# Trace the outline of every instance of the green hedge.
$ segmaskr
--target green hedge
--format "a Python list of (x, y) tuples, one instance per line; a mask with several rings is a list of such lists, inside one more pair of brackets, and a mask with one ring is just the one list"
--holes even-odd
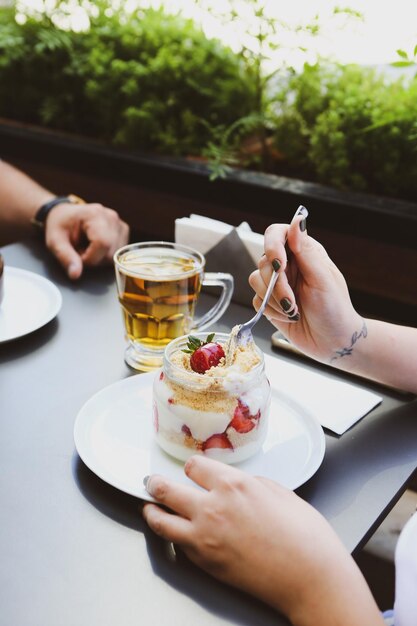
[[(208, 39), (192, 21), (157, 10), (138, 10), (133, 13), (111, 9), (108, 0), (98, 0), (88, 31), (77, 33), (56, 27), (60, 5), (49, 15), (27, 16), (25, 23), (17, 23), (13, 9), (0, 9), (0, 116), (99, 139), (119, 145), (169, 155), (210, 155), (215, 172), (222, 174), (222, 163), (246, 163), (262, 169), (262, 162), (272, 171), (329, 184), (340, 189), (363, 191), (417, 200), (417, 81), (387, 81), (372, 70), (357, 66), (306, 65), (300, 73), (291, 72), (288, 79), (264, 79), (259, 74), (259, 58), (243, 53), (237, 54), (217, 40)], [(248, 136), (261, 139), (262, 149), (256, 154), (238, 153), (241, 142)], [(283, 158), (275, 161), (277, 151)]]
[(22, 25), (17, 24), (12, 9), (0, 9), (0, 116), (101, 139), (117, 144), (173, 155), (201, 154), (211, 136), (210, 127), (227, 126), (254, 109), (254, 83), (241, 59), (217, 40), (209, 40), (192, 21), (166, 14), (163, 10), (142, 10), (129, 14), (121, 9), (110, 14), (108, 3), (100, 2), (88, 32), (79, 33), (58, 29), (47, 15), (31, 17)]
[(303, 72), (291, 77), (282, 92), (285, 96), (278, 115), (274, 118), (274, 142), (279, 151), (283, 153), (287, 167), (309, 178), (341, 189), (373, 192), (379, 194), (407, 198), (416, 201), (417, 197), (417, 81), (389, 81), (374, 70), (356, 66), (346, 66), (306, 65)]

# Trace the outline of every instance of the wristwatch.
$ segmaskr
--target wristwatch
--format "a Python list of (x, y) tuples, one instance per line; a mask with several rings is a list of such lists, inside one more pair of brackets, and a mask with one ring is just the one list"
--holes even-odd
[(62, 196), (56, 197), (42, 205), (38, 210), (35, 215), (31, 220), (32, 224), (39, 228), (44, 229), (46, 220), (49, 213), (54, 207), (60, 204), (68, 203), (75, 204), (85, 204), (85, 201), (81, 198), (73, 194), (69, 194), (68, 196)]

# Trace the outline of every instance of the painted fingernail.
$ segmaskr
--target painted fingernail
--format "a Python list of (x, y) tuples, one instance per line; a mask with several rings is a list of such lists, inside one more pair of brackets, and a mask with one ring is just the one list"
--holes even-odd
[(272, 264), (274, 271), (279, 271), (281, 264), (279, 260), (277, 259), (273, 259)]
[(309, 213), (306, 207), (302, 205), (300, 205), (297, 211), (297, 212), (296, 216), (301, 215), (305, 218), (307, 218), (309, 214)]
[(298, 321), (300, 319), (300, 315), (301, 314), (297, 313), (294, 315), (288, 316), (288, 319), (292, 321)]
[(143, 484), (145, 488), (146, 490), (148, 485), (148, 484), (150, 477), (151, 476), (147, 475), (143, 478)]
[(74, 262), (69, 265), (67, 270), (69, 278), (73, 279), (77, 279), (80, 276), (81, 272), (80, 265)]
[(288, 312), (292, 307), (293, 306), (291, 302), (288, 298), (284, 298), (280, 300), (280, 304), (284, 312)]
[(302, 205), (300, 205), (297, 212), (296, 216), (300, 216), (300, 215), (304, 218), (300, 221), (299, 225), (300, 231), (303, 232), (306, 230), (306, 218), (307, 218), (309, 214), (307, 208)]
[(169, 541), (167, 542), (166, 543), (166, 555), (169, 561), (174, 562), (174, 564), (177, 560), (177, 556), (176, 547), (174, 543), (170, 541)]

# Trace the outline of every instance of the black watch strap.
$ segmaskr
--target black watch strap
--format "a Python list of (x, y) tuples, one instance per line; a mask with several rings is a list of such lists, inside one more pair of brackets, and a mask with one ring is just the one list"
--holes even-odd
[(68, 203), (75, 204), (83, 204), (85, 203), (83, 199), (73, 194), (66, 196), (62, 196), (56, 197), (42, 205), (38, 210), (35, 215), (31, 220), (34, 225), (40, 228), (44, 228), (47, 216), (52, 209), (56, 206), (60, 204), (64, 204)]

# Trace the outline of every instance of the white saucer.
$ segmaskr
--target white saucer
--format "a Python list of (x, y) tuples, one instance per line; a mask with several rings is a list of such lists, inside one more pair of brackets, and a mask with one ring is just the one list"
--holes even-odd
[(62, 302), (61, 293), (53, 283), (39, 275), (16, 267), (4, 266), (4, 297), (0, 307), (0, 344), (26, 335), (42, 327), (54, 318), (60, 310)]
[[(87, 401), (78, 414), (74, 429), (75, 446), (81, 459), (94, 473), (106, 482), (122, 491), (145, 500), (153, 501), (142, 485), (143, 477), (154, 473), (163, 474), (177, 481), (190, 484), (189, 480), (183, 473), (183, 463), (177, 461), (162, 451), (154, 440), (152, 421), (152, 385), (155, 372), (132, 376), (110, 385), (97, 393)], [(322, 428), (314, 417), (290, 398), (277, 393), (272, 387), (272, 399), (267, 438), (262, 449), (253, 457), (235, 466), (251, 474), (272, 478), (291, 489), (297, 488), (311, 477), (318, 469), (323, 459), (325, 450), (325, 440)]]

